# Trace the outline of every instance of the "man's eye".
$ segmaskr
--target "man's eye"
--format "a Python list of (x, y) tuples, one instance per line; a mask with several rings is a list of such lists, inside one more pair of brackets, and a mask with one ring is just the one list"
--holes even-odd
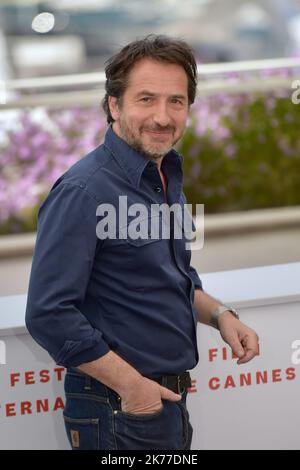
[(148, 102), (151, 100), (151, 97), (145, 97), (141, 98), (141, 101)]
[(182, 101), (178, 99), (174, 98), (172, 101), (173, 103), (178, 104), (182, 104)]

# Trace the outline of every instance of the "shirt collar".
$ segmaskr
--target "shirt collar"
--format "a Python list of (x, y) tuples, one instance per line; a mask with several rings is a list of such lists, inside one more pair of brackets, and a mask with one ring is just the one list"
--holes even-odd
[[(132, 183), (135, 187), (139, 186), (142, 174), (147, 166), (152, 166), (155, 164), (150, 160), (149, 160), (140, 153), (134, 149), (124, 140), (117, 135), (113, 130), (111, 124), (107, 130), (105, 135), (104, 144), (109, 150), (118, 163), (123, 169)], [(171, 172), (182, 179), (182, 156), (177, 153), (173, 148), (164, 157), (162, 167), (167, 170), (167, 174)]]

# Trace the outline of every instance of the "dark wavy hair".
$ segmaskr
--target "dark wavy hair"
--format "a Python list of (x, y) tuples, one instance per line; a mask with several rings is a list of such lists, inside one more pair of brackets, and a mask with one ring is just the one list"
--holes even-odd
[(123, 95), (128, 85), (128, 77), (131, 70), (136, 62), (144, 58), (149, 58), (161, 62), (180, 65), (185, 70), (188, 80), (188, 100), (190, 105), (194, 102), (197, 88), (197, 66), (193, 50), (185, 41), (168, 37), (164, 35), (157, 35), (151, 34), (142, 39), (131, 42), (114, 55), (107, 61), (105, 70), (106, 78), (105, 89), (106, 93), (102, 101), (102, 106), (107, 118), (108, 123), (115, 122), (111, 114), (108, 103), (108, 97), (112, 96), (117, 98), (119, 105), (121, 105)]

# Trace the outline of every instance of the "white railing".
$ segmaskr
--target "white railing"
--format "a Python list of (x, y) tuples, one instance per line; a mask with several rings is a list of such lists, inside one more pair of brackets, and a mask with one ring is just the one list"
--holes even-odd
[[(104, 72), (94, 73), (10, 80), (0, 84), (0, 110), (42, 106), (53, 108), (59, 108), (72, 105), (81, 106), (92, 105), (100, 101), (104, 93), (105, 76)], [(222, 92), (233, 94), (244, 92), (264, 92), (284, 88), (291, 88), (293, 80), (300, 79), (300, 58), (282, 58), (275, 59), (208, 64), (203, 64), (198, 66), (199, 83), (198, 88), (198, 96), (207, 96)], [(280, 69), (289, 70), (289, 76), (264, 76), (260, 73), (265, 70), (275, 71)], [(228, 74), (234, 74), (234, 78), (228, 80)]]

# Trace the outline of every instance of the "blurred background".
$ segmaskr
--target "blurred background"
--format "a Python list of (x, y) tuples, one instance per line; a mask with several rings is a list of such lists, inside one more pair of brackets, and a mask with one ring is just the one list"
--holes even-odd
[(198, 64), (199, 78), (198, 97), (192, 108), (187, 130), (177, 149), (184, 155), (185, 176), (184, 189), (189, 203), (205, 203), (205, 244), (202, 250), (193, 252), (193, 263), (199, 273), (289, 262), (300, 261), (300, 106), (291, 96), (297, 92), (296, 80), (300, 80), (300, 0), (151, 0), (54, 0), (46, 2), (31, 0), (0, 0), (0, 295), (26, 293), (35, 239), (38, 208), (56, 179), (75, 162), (102, 142), (107, 125), (99, 104), (103, 95), (105, 61), (116, 51), (130, 41), (150, 33), (165, 34), (185, 39), (194, 49)]
[(217, 62), (297, 56), (300, 51), (300, 6), (298, 0), (258, 0), (254, 1), (232, 0), (154, 0), (150, 2), (145, 0), (55, 0), (44, 2), (32, 0), (0, 0), (1, 56), (1, 64), (2, 76), (9, 78), (19, 78), (96, 71), (103, 67), (104, 61), (121, 46), (141, 35), (152, 33), (162, 33), (184, 37), (193, 47), (200, 62)]

